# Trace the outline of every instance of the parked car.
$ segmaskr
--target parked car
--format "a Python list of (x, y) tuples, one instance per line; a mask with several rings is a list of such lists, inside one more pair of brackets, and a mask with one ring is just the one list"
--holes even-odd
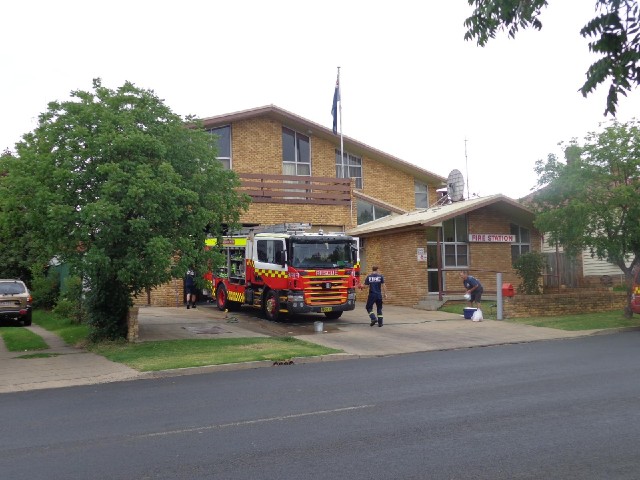
[(0, 279), (0, 320), (12, 320), (21, 321), (26, 327), (32, 324), (32, 297), (25, 283), (19, 280), (11, 279)]

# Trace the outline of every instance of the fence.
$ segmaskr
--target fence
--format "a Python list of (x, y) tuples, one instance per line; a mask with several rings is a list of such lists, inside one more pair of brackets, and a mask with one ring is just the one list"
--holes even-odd
[(238, 173), (241, 184), (240, 191), (250, 196), (255, 203), (276, 203), (338, 205), (349, 205), (351, 198), (351, 179), (344, 179), (328, 177), (310, 177), (287, 175), (273, 175)]

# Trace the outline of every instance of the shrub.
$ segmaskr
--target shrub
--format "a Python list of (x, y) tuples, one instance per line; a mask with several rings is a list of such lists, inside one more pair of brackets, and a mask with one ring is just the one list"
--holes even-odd
[(542, 293), (540, 285), (540, 278), (545, 265), (545, 259), (542, 254), (535, 252), (529, 252), (518, 257), (514, 264), (514, 268), (518, 277), (523, 281), (517, 288), (518, 292), (531, 295), (538, 295)]
[(33, 299), (33, 307), (43, 309), (51, 309), (55, 304), (58, 298), (60, 289), (60, 283), (58, 275), (48, 275), (43, 272), (38, 272), (34, 270), (32, 273), (32, 280), (30, 289)]
[(83, 303), (83, 284), (82, 279), (78, 276), (68, 276), (66, 283), (66, 287), (64, 291), (59, 297), (56, 305), (53, 310), (53, 312), (61, 317), (66, 318), (77, 324), (83, 323), (86, 318), (86, 312)]

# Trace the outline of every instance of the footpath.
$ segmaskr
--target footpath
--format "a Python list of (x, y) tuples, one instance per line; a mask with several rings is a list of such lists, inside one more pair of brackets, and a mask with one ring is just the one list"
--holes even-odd
[[(547, 328), (535, 327), (494, 320), (475, 322), (463, 319), (461, 315), (389, 305), (385, 305), (385, 323), (383, 327), (370, 327), (368, 318), (362, 307), (344, 314), (339, 320), (329, 320), (317, 315), (304, 316), (287, 323), (270, 322), (261, 318), (255, 310), (225, 313), (210, 305), (199, 305), (197, 309), (162, 307), (139, 307), (139, 341), (167, 340), (189, 338), (221, 338), (271, 336), (291, 336), (328, 347), (343, 350), (342, 354), (293, 359), (296, 364), (455, 349), (573, 338), (591, 335), (600, 331), (586, 331), (570, 332)], [(66, 345), (59, 337), (36, 325), (26, 327), (43, 338), (50, 348), (35, 352), (9, 352), (0, 340), (0, 393), (83, 385), (219, 371), (272, 366), (272, 362), (257, 362), (173, 370), (160, 372), (143, 373), (84, 350)], [(34, 358), (34, 354), (43, 354), (47, 356)]]

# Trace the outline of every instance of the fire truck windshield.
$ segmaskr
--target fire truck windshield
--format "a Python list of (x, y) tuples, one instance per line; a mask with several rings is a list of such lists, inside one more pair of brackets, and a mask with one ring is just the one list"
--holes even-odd
[(292, 262), (292, 266), (298, 268), (353, 268), (354, 264), (357, 260), (357, 248), (354, 240), (338, 239), (316, 240), (312, 242), (308, 240), (303, 242), (295, 241), (291, 243), (291, 253), (289, 257)]

